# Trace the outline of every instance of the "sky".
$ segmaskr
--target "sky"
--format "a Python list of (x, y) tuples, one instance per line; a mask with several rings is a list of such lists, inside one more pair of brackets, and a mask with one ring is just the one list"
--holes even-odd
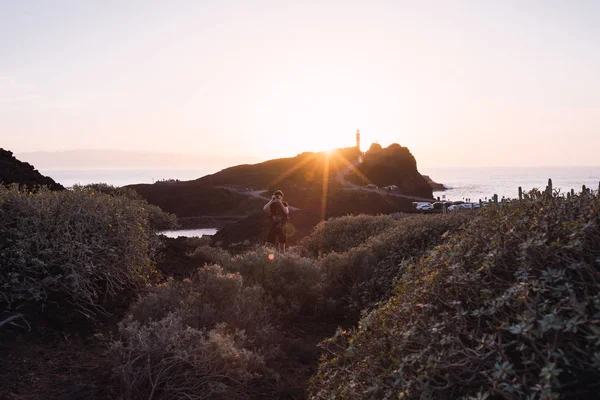
[(363, 151), (374, 141), (386, 146), (396, 142), (411, 149), (421, 167), (515, 166), (585, 166), (600, 164), (600, 1), (381, 1), (181, 0), (159, 1), (0, 0), (0, 146), (16, 152), (104, 149), (239, 156), (267, 159), (354, 145), (356, 129), (361, 129)]

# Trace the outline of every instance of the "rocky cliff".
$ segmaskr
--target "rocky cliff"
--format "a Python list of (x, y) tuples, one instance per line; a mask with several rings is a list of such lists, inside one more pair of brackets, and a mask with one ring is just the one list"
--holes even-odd
[(428, 184), (432, 187), (433, 191), (443, 191), (447, 190), (447, 189), (444, 184), (441, 184), (434, 181), (427, 175), (422, 175), (424, 179), (428, 182)]
[(53, 190), (64, 190), (65, 188), (61, 185), (57, 183), (51, 178), (44, 176), (31, 165), (28, 163), (20, 161), (14, 157), (12, 152), (0, 148), (0, 183), (6, 185), (14, 183), (31, 188), (44, 185)]
[(397, 191), (402, 194), (426, 198), (432, 198), (432, 188), (424, 177), (418, 172), (416, 160), (409, 150), (409, 149), (398, 144), (393, 144), (386, 148), (382, 148), (379, 144), (373, 144), (369, 150), (363, 157), (362, 163), (358, 164), (355, 170), (349, 171), (345, 178), (352, 183), (361, 185), (374, 184), (380, 187), (394, 185), (398, 186)]

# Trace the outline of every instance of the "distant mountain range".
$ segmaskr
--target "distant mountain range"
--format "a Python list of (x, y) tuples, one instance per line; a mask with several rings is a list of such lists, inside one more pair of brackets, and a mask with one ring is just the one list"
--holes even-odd
[(69, 150), (50, 152), (46, 151), (14, 153), (19, 160), (33, 164), (36, 168), (47, 169), (100, 169), (159, 168), (163, 169), (208, 166), (215, 168), (224, 168), (238, 164), (256, 163), (262, 161), (259, 157), (231, 155), (187, 154), (132, 151), (110, 150)]

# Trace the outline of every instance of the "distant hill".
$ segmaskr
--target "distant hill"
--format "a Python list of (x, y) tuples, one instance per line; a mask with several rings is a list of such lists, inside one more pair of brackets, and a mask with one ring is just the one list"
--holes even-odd
[(14, 183), (31, 188), (44, 185), (49, 187), (53, 190), (64, 190), (64, 187), (50, 178), (42, 175), (30, 164), (26, 162), (23, 162), (14, 157), (12, 152), (0, 148), (0, 183), (6, 185)]
[(233, 185), (256, 188), (267, 189), (298, 185), (306, 187), (321, 187), (325, 176), (333, 185), (335, 175), (342, 171), (350, 163), (359, 157), (360, 153), (356, 148), (338, 149), (332, 153), (324, 152), (315, 153), (311, 152), (306, 152), (290, 158), (275, 159), (251, 165), (240, 165), (228, 168), (214, 174), (200, 178), (195, 182), (205, 185)]

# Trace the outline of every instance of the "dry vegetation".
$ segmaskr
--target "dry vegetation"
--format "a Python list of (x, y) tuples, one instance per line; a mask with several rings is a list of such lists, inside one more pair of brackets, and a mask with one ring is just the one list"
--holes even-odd
[(600, 373), (600, 200), (599, 195), (585, 194), (569, 199), (557, 196), (551, 197), (533, 192), (523, 201), (485, 210), (464, 230), (430, 252), (428, 256), (406, 268), (391, 298), (361, 320), (357, 329), (339, 332), (325, 343), (327, 357), (322, 360), (319, 372), (312, 380), (312, 399), (349, 398), (500, 398), (515, 399), (594, 398)]
[(50, 319), (60, 317), (67, 320), (77, 312), (90, 319), (105, 312), (106, 308), (126, 294), (145, 288), (150, 282), (153, 271), (151, 258), (155, 244), (153, 232), (156, 228), (151, 222), (160, 222), (163, 226), (169, 221), (175, 223), (174, 217), (165, 215), (159, 210), (141, 200), (118, 194), (107, 195), (93, 188), (79, 187), (72, 191), (53, 192), (43, 189), (34, 192), (20, 192), (17, 187), (7, 188), (0, 186), (0, 308), (5, 316), (11, 313), (41, 313)]
[[(137, 296), (108, 345), (117, 397), (124, 399), (164, 399), (329, 398), (521, 398), (540, 399), (589, 397), (594, 393), (600, 373), (600, 196), (589, 192), (569, 198), (530, 192), (522, 201), (474, 212), (395, 219), (390, 216), (347, 216), (323, 222), (301, 244), (282, 254), (262, 247), (234, 256), (203, 239), (195, 241), (196, 250), (181, 256), (197, 267), (184, 279), (172, 279), (151, 285), (156, 228), (173, 224), (173, 218), (147, 205), (132, 192), (100, 186), (59, 193), (43, 191), (31, 194), (0, 188), (0, 303), (6, 315), (16, 315), (15, 309), (48, 313), (48, 304), (58, 302), (65, 311), (93, 316), (105, 309), (106, 299)], [(356, 328), (341, 330), (321, 344), (325, 354), (316, 372), (317, 341), (332, 335), (332, 319), (346, 326), (356, 325), (361, 309), (364, 315)], [(310, 394), (304, 391), (312, 374)]]
[[(278, 367), (304, 355), (298, 353), (303, 348), (291, 346), (287, 338), (290, 326), (301, 326), (304, 321), (313, 321), (346, 314), (357, 306), (349, 301), (353, 294), (382, 285), (380, 275), (390, 280), (378, 294), (382, 296), (407, 263), (442, 241), (443, 234), (457, 229), (470, 218), (466, 214), (428, 218), (419, 216), (396, 220), (387, 216), (352, 216), (335, 219), (320, 225), (305, 243), (286, 253), (277, 253), (262, 247), (234, 257), (224, 251), (203, 244), (188, 256), (206, 264), (190, 279), (169, 282), (155, 288), (132, 307), (128, 316), (120, 325), (121, 338), (113, 344), (112, 353), (125, 398), (141, 399), (151, 397), (159, 399), (182, 398), (200, 399), (209, 396), (222, 396), (226, 398), (272, 398), (277, 396)], [(372, 262), (367, 273), (358, 273), (364, 265), (363, 256)], [(330, 257), (337, 257), (335, 267)], [(313, 256), (319, 254), (328, 254), (323, 258)], [(361, 227), (368, 226), (368, 235)]]

